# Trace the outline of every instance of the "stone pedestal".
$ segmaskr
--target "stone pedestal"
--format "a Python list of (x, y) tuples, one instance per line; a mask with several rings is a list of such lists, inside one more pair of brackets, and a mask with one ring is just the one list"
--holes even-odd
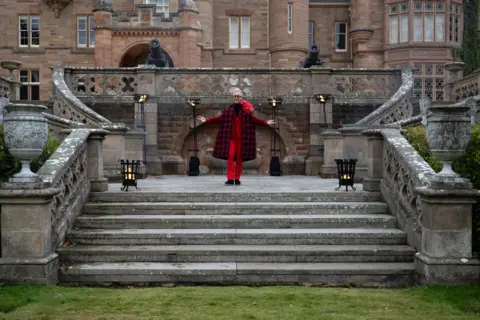
[(120, 125), (111, 124), (103, 127), (109, 132), (103, 144), (104, 152), (104, 176), (110, 180), (115, 181), (121, 180), (121, 176), (120, 159), (126, 159), (125, 144), (125, 139), (128, 128), (124, 126)]
[(361, 133), (367, 128), (363, 127), (348, 127), (346, 126), (338, 130), (342, 134), (343, 140), (343, 159), (357, 159), (358, 161), (356, 165), (355, 176), (355, 182), (357, 183), (362, 181), (367, 175), (367, 143), (365, 136)]
[(320, 171), (322, 178), (338, 178), (337, 169), (335, 159), (343, 158), (343, 139), (342, 135), (339, 131), (333, 130), (327, 130), (322, 135), (324, 142), (324, 155), (323, 157), (324, 161)]
[(1, 219), (0, 223), (1, 247), (0, 270), (0, 282), (13, 283), (21, 283), (56, 284), (58, 280), (58, 255), (52, 251), (52, 214), (50, 205), (54, 197), (60, 190), (52, 188), (43, 188), (43, 183), (29, 184), (10, 184), (3, 184), (0, 190)]
[(480, 262), (472, 257), (472, 206), (475, 202), (475, 198), (479, 196), (479, 191), (467, 188), (462, 189), (460, 185), (455, 185), (450, 188), (445, 183), (442, 189), (437, 189), (426, 187), (421, 187), (416, 189), (419, 195), (422, 215), (422, 235), (420, 252), (415, 257), (415, 263), (420, 283), (470, 283), (480, 280)]
[(381, 180), (383, 176), (383, 138), (381, 134), (380, 130), (371, 129), (373, 130), (366, 130), (361, 133), (367, 137), (367, 176), (363, 180), (363, 191), (380, 191)]
[(87, 141), (87, 175), (90, 180), (91, 184), (91, 192), (102, 192), (108, 190), (108, 179), (104, 177), (104, 163), (103, 146), (103, 142), (108, 131), (99, 129), (91, 132)]

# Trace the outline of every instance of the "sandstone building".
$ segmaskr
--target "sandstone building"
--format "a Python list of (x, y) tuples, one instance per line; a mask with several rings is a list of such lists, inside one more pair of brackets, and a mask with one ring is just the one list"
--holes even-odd
[(23, 63), (19, 78), (24, 84), (21, 95), (24, 100), (48, 100), (51, 93), (51, 66), (56, 63), (78, 66), (131, 67), (144, 64), (148, 53), (148, 41), (154, 38), (161, 40), (162, 49), (170, 57), (174, 67), (215, 67), (296, 68), (305, 56), (309, 43), (320, 44), (322, 58), (331, 67), (351, 67), (372, 68), (410, 65), (414, 67), (416, 96), (427, 96), (435, 100), (443, 100), (443, 64), (452, 60), (452, 48), (460, 47), (462, 38), (462, 0), (424, 1), (399, 0), (165, 0), (3, 0), (0, 4), (0, 60), (18, 60)]

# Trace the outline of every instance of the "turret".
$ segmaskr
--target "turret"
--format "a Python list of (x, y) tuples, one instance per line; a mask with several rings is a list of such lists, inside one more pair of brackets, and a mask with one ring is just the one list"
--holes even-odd
[(269, 47), (271, 55), (271, 66), (274, 68), (299, 68), (299, 62), (304, 60), (307, 53), (308, 41), (309, 0), (271, 0), (269, 4)]
[(201, 43), (203, 44), (202, 63), (202, 67), (213, 67), (213, 58), (212, 54), (213, 46), (213, 28), (214, 22), (213, 15), (213, 0), (197, 0), (198, 9), (199, 13), (198, 18), (202, 30)]
[(201, 67), (201, 50), (198, 44), (199, 40), (199, 35), (201, 31), (199, 27), (199, 10), (196, 2), (192, 0), (180, 0), (179, 13), (181, 25), (179, 40), (179, 47), (181, 48), (180, 55), (180, 61), (179, 66), (184, 67)]
[(97, 67), (112, 67), (111, 48), (110, 44), (111, 42), (111, 32), (105, 27), (110, 27), (112, 23), (112, 16), (113, 10), (112, 5), (110, 0), (97, 0), (94, 2), (93, 13), (94, 17), (95, 33), (95, 41), (96, 45), (95, 54), (95, 63)]

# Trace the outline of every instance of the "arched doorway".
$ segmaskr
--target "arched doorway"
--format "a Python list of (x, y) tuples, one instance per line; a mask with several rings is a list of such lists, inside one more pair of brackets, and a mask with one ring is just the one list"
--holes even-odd
[[(149, 43), (140, 43), (133, 46), (127, 50), (120, 61), (119, 67), (136, 67), (140, 65), (146, 64), (150, 50)], [(170, 56), (165, 50), (161, 49), (164, 54), (168, 58), (170, 67), (174, 67), (173, 62)]]

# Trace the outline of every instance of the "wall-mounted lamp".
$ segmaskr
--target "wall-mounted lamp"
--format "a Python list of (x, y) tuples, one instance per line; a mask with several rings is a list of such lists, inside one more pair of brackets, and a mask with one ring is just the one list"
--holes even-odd
[(327, 123), (326, 104), (329, 99), (332, 99), (333, 102), (333, 96), (330, 94), (316, 94), (315, 97), (315, 99), (319, 102), (322, 107), (324, 124), (328, 124)]

